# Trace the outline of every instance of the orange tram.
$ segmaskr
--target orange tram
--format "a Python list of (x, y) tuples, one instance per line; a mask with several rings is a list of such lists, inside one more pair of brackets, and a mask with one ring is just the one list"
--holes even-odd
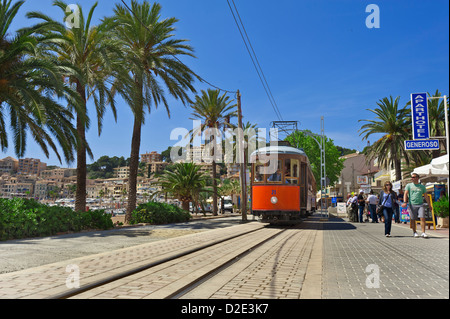
[[(252, 170), (251, 194), (252, 212), (255, 216), (259, 216), (261, 221), (273, 224), (294, 224), (312, 213), (316, 210), (316, 182), (307, 156), (303, 150), (288, 146), (282, 146), (278, 145), (261, 148), (251, 154)], [(269, 154), (272, 164), (266, 160)], [(272, 169), (267, 171), (269, 164)], [(272, 173), (275, 169), (276, 167), (276, 172)]]

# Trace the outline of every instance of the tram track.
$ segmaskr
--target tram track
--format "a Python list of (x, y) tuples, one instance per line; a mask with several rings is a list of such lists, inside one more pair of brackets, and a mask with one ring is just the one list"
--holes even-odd
[(234, 236), (198, 247), (185, 252), (152, 262), (140, 267), (122, 272), (116, 275), (88, 284), (76, 289), (49, 297), (53, 299), (69, 299), (108, 298), (116, 290), (119, 296), (123, 291), (122, 287), (141, 287), (135, 291), (142, 294), (135, 298), (162, 299), (178, 298), (191, 290), (195, 286), (204, 282), (219, 272), (228, 267), (252, 251), (278, 236), (292, 227), (282, 228), (265, 227)]
[(232, 259), (215, 268), (196, 280), (186, 285), (177, 291), (167, 296), (165, 299), (178, 299), (182, 297), (200, 285), (206, 282), (212, 278), (226, 269), (233, 265), (244, 257), (274, 238), (279, 236), (288, 229), (284, 229), (267, 238), (248, 249), (244, 251)]

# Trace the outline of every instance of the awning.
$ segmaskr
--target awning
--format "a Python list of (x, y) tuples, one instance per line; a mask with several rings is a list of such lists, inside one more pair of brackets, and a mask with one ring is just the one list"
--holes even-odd
[(420, 174), (418, 175), (422, 177), (428, 176), (445, 177), (449, 177), (449, 158), (448, 154), (443, 156), (433, 159), (430, 164), (418, 167), (412, 172), (415, 173)]
[(430, 176), (444, 177), (448, 177), (449, 175), (449, 171), (447, 170), (445, 170), (434, 168), (432, 164), (429, 164), (415, 168), (413, 172), (419, 175), (421, 177)]
[(448, 174), (449, 168), (449, 156), (448, 154), (434, 159), (433, 159), (430, 164), (434, 167), (433, 168), (442, 170), (446, 170)]

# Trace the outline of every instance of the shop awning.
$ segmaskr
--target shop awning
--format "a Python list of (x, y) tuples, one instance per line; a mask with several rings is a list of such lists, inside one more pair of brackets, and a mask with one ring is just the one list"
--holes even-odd
[(419, 176), (423, 177), (428, 176), (445, 177), (449, 177), (449, 158), (448, 154), (443, 156), (439, 157), (432, 160), (431, 163), (426, 165), (415, 168), (413, 172), (419, 174)]

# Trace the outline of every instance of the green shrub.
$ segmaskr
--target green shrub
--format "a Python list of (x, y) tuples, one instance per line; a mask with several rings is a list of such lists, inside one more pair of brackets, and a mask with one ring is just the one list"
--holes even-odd
[(449, 200), (447, 196), (440, 198), (438, 201), (433, 203), (433, 207), (435, 215), (444, 218), (449, 216)]
[(164, 203), (153, 202), (149, 202), (144, 204), (139, 205), (137, 209), (133, 211), (130, 223), (133, 224), (141, 223), (160, 224), (168, 224), (173, 223), (184, 222), (189, 221), (191, 217), (190, 213), (183, 210), (177, 206)]
[(65, 207), (48, 206), (31, 199), (14, 198), (12, 199), (0, 199), (0, 240), (47, 236), (54, 235), (59, 232), (64, 232), (71, 231), (78, 232), (82, 230), (93, 229), (108, 229), (113, 227), (113, 223), (109, 214), (105, 213), (104, 210), (83, 212), (74, 212), (71, 208)]

